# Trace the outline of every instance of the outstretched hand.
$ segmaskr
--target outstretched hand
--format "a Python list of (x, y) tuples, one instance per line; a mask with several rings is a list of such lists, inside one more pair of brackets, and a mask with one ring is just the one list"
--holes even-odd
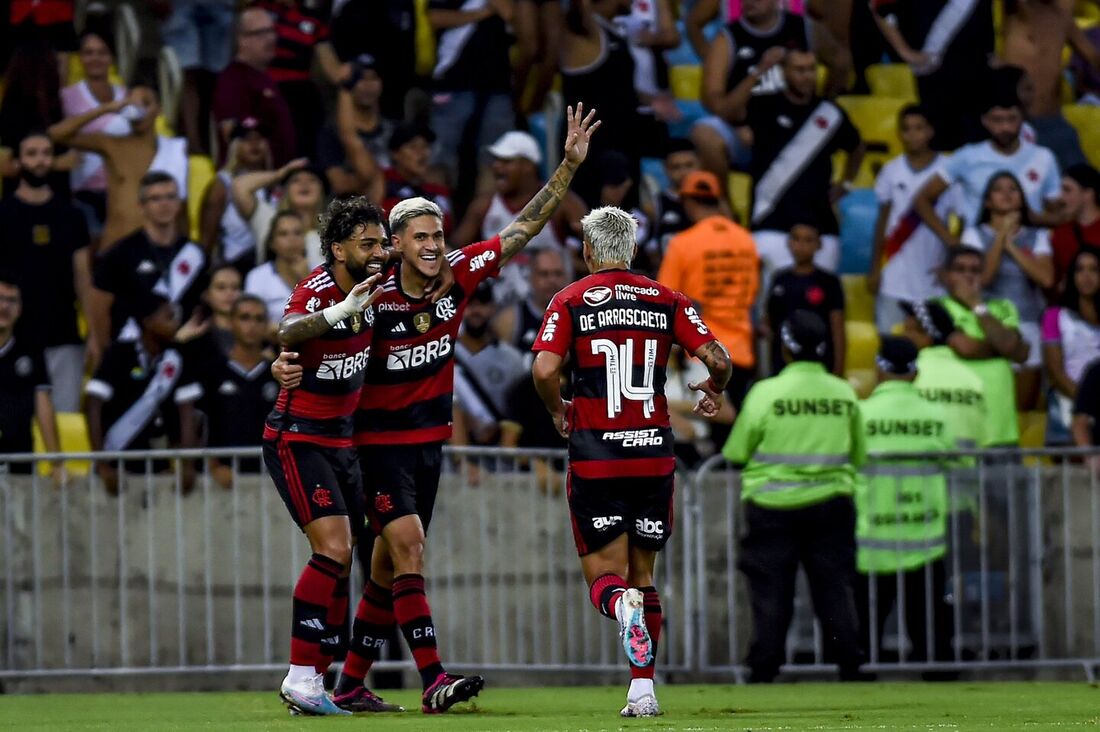
[(595, 119), (596, 109), (591, 110), (587, 115), (582, 117), (584, 111), (583, 102), (578, 102), (576, 110), (571, 106), (567, 107), (567, 130), (564, 154), (567, 161), (574, 164), (581, 164), (587, 156), (591, 137), (600, 126), (602, 121)]
[(702, 395), (699, 401), (693, 409), (693, 412), (707, 418), (713, 418), (717, 415), (721, 407), (721, 394), (712, 389), (709, 379), (695, 384), (688, 383), (689, 389), (693, 391), (700, 391)]

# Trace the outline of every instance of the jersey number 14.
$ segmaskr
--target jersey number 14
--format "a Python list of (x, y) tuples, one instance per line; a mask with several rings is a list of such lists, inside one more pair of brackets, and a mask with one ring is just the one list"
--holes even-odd
[(645, 351), (640, 384), (634, 384), (634, 339), (627, 339), (623, 344), (618, 344), (608, 339), (594, 339), (591, 343), (591, 351), (593, 355), (603, 355), (605, 359), (607, 395), (607, 416), (612, 419), (623, 411), (623, 399), (642, 402), (644, 415), (647, 419), (653, 415), (655, 393), (653, 381), (657, 350), (657, 341), (653, 339), (644, 340)]

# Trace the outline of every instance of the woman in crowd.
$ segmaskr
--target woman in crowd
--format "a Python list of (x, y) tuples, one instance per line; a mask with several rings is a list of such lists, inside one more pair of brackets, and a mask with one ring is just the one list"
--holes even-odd
[(1004, 298), (1012, 302), (1019, 312), (1019, 330), (1029, 345), (1029, 357), (1016, 374), (1017, 404), (1021, 410), (1033, 410), (1038, 400), (1041, 353), (1040, 323), (1045, 305), (1042, 291), (1053, 285), (1054, 271), (1049, 231), (1031, 226), (1029, 213), (1020, 183), (1011, 172), (1003, 171), (992, 176), (983, 195), (979, 224), (963, 231), (962, 245), (985, 251), (982, 285), (990, 297)]
[(269, 260), (250, 271), (245, 281), (245, 291), (260, 298), (265, 302), (269, 324), (270, 338), (275, 343), (275, 335), (287, 301), (295, 285), (309, 274), (310, 267), (306, 257), (305, 228), (301, 219), (294, 211), (285, 210), (276, 213), (263, 249), (268, 253)]
[(1082, 377), (1088, 365), (1100, 357), (1100, 249), (1086, 248), (1079, 251), (1072, 260), (1060, 304), (1047, 309), (1042, 321), (1043, 361), (1052, 387), (1049, 408), (1048, 442), (1068, 441), (1068, 430), (1072, 420), (1073, 403)]
[[(326, 203), (325, 177), (308, 166), (308, 160), (298, 158), (277, 170), (256, 172), (241, 175), (234, 179), (232, 185), (232, 199), (242, 217), (248, 221), (257, 243), (266, 243), (277, 211), (292, 211), (298, 215), (306, 228), (305, 240), (307, 261), (311, 269), (324, 261), (320, 248), (320, 239), (317, 229), (319, 218)], [(281, 182), (279, 194), (271, 197), (279, 201), (277, 206), (258, 192), (270, 188)], [(262, 247), (257, 253), (257, 263), (267, 260), (267, 252)]]

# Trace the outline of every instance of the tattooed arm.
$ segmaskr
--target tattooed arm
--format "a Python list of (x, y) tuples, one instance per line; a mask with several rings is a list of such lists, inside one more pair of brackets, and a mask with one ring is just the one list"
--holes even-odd
[(710, 377), (704, 382), (688, 385), (690, 390), (699, 391), (703, 395), (693, 411), (707, 417), (713, 417), (717, 415), (722, 405), (721, 393), (728, 383), (732, 375), (732, 363), (727, 350), (718, 340), (712, 340), (695, 350), (694, 355), (701, 360), (708, 370)]
[(505, 263), (523, 248), (532, 238), (538, 234), (553, 215), (568, 192), (569, 185), (577, 169), (587, 155), (592, 134), (598, 129), (601, 123), (595, 119), (595, 109), (582, 119), (583, 103), (578, 103), (575, 114), (572, 107), (567, 107), (567, 120), (568, 128), (563, 160), (550, 179), (511, 223), (500, 232), (501, 246), (501, 264)]
[(285, 317), (279, 325), (278, 336), (280, 344), (287, 348), (325, 333), (341, 321), (364, 309), (374, 301), (381, 292), (380, 288), (371, 290), (372, 286), (381, 278), (381, 274), (375, 274), (354, 287), (343, 302), (328, 307), (318, 313), (293, 313)]

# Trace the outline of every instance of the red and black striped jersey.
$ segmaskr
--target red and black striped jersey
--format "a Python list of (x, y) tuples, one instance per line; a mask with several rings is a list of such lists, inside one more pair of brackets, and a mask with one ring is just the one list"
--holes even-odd
[(269, 67), (268, 74), (277, 83), (291, 81), (309, 81), (315, 46), (329, 39), (329, 25), (323, 14), (305, 7), (300, 3), (287, 4), (276, 0), (260, 0), (253, 4), (266, 10), (273, 16), (277, 37), (276, 54)]
[(355, 419), (355, 444), (415, 444), (447, 440), (451, 436), (454, 381), (454, 349), (465, 308), (471, 295), (481, 281), (499, 274), (501, 247), (499, 236), (452, 252), (446, 255), (454, 272), (455, 282), (450, 292), (434, 304), (427, 298), (414, 298), (402, 291), (400, 280), (402, 263), (383, 284), (383, 293), (374, 303), (376, 317), (372, 354)]
[[(303, 378), (299, 387), (291, 390), (281, 389), (265, 426), (264, 437), (269, 440), (281, 435), (285, 439), (303, 441), (335, 446), (351, 446), (352, 415), (358, 402), (370, 353), (375, 313), (373, 304), (364, 311), (342, 321), (323, 334), (294, 346), (299, 355), (298, 363), (303, 367)], [(315, 313), (343, 301), (347, 295), (337, 284), (326, 264), (312, 270), (309, 276), (297, 284), (288, 300), (284, 315)]]
[(571, 428), (569, 443), (570, 467), (579, 478), (601, 478), (671, 474), (675, 466), (673, 438), (664, 390), (668, 357), (673, 344), (691, 353), (715, 338), (685, 295), (646, 277), (624, 270), (606, 270), (583, 278), (557, 293), (546, 310), (540, 332), (531, 350), (551, 352), (569, 360), (574, 397), (568, 418)]

